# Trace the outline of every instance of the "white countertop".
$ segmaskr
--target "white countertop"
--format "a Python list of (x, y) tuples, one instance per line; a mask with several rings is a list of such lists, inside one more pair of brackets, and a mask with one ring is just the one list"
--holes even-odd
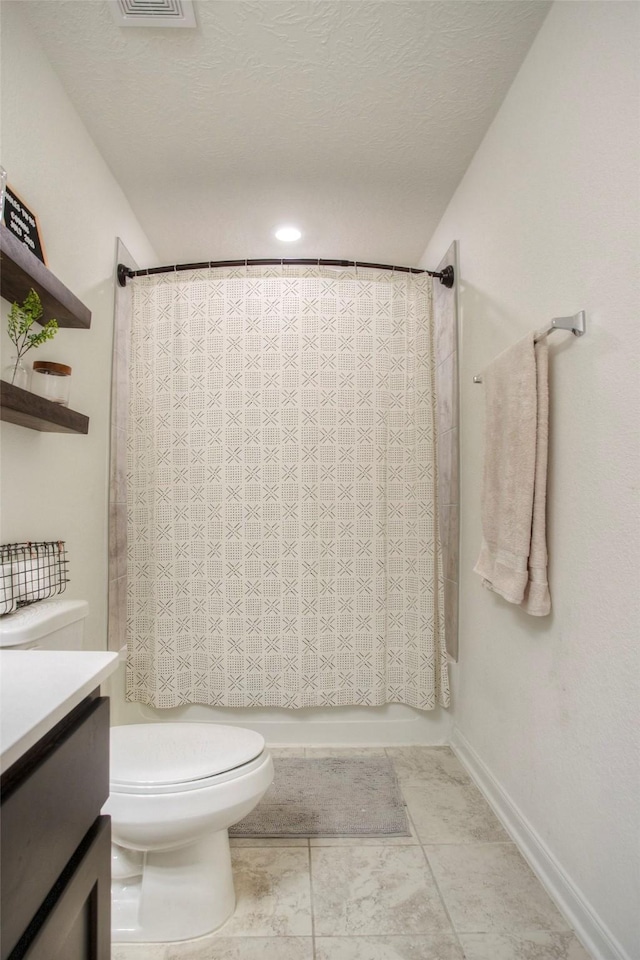
[(87, 651), (1, 650), (0, 655), (0, 771), (5, 771), (116, 669), (119, 655), (112, 653)]

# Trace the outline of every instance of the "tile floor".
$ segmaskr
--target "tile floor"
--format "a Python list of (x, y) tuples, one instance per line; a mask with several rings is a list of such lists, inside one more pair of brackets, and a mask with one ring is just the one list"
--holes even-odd
[[(114, 945), (112, 960), (464, 960), (590, 960), (588, 955), (507, 836), (484, 799), (448, 747), (404, 747), (385, 750), (394, 763), (408, 809), (412, 836), (382, 839), (232, 840), (237, 902), (236, 913), (217, 934), (180, 944)], [(384, 753), (383, 748), (330, 750), (310, 748), (303, 750), (273, 750), (274, 756), (339, 756)]]

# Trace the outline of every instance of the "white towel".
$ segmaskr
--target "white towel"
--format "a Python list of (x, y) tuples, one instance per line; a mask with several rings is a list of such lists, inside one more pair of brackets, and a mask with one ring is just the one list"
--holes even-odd
[(533, 332), (497, 357), (483, 373), (486, 418), (485, 429), (485, 458), (482, 497), (482, 520), (483, 538), (479, 558), (474, 569), (481, 577), (485, 586), (536, 617), (550, 613), (551, 605), (547, 578), (546, 501), (548, 431), (548, 345), (544, 337), (536, 344)]
[(54, 554), (47, 548), (44, 553), (35, 553), (28, 557), (21, 558), (13, 563), (12, 568), (14, 595), (21, 601), (33, 601), (43, 599), (47, 599), (57, 592), (55, 588), (59, 582), (59, 578), (54, 561)]

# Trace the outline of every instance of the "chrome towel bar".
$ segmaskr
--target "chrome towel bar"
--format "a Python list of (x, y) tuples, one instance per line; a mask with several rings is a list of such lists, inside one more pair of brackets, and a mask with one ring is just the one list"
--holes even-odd
[[(571, 316), (565, 317), (558, 317), (551, 320), (548, 327), (537, 335), (534, 342), (537, 342), (557, 330), (563, 330), (571, 332), (578, 337), (583, 336), (586, 331), (586, 314), (584, 309)], [(481, 374), (473, 377), (473, 383), (483, 383)]]

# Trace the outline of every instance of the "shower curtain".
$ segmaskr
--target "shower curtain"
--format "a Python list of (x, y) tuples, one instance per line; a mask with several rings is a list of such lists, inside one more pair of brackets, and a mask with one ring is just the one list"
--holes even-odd
[(128, 429), (128, 699), (163, 708), (195, 703), (234, 707), (267, 706), (292, 708), (396, 702), (427, 710), (449, 702), (443, 609), (443, 585), (437, 525), (432, 290), (430, 277), (385, 271), (275, 265), (177, 272), (137, 278), (131, 284), (133, 300)]

